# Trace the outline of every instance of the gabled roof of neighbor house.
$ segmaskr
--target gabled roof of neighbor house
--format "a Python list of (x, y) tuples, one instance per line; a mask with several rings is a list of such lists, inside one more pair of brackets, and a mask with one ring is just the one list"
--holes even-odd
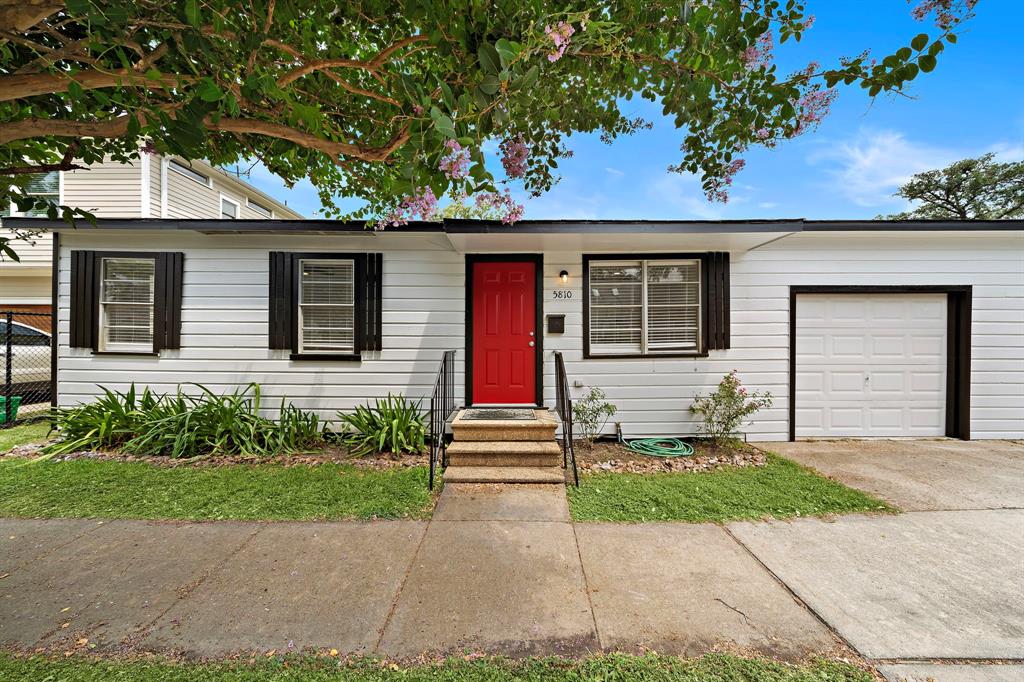
[[(804, 219), (738, 220), (522, 220), (510, 226), (499, 222), (467, 219), (446, 219), (434, 222), (415, 221), (406, 225), (385, 228), (389, 232), (431, 232), (453, 234), (507, 234), (609, 233), (686, 234), (837, 232), (1016, 231), (1024, 231), (1024, 220), (898, 220), (808, 220)], [(318, 219), (265, 219), (257, 220), (100, 218), (93, 224), (81, 220), (73, 227), (60, 221), (51, 221), (45, 218), (18, 218), (4, 218), (5, 226), (26, 229), (129, 229), (133, 230), (192, 231), (207, 233), (364, 233), (369, 229), (366, 221)]]

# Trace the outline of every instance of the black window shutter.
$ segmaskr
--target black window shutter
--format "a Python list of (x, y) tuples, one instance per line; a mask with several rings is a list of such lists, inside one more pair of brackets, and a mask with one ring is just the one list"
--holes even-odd
[(89, 251), (71, 251), (71, 294), (70, 317), (70, 347), (97, 349), (98, 297), (97, 293), (98, 276), (95, 252)]
[(163, 349), (180, 349), (183, 270), (183, 254), (178, 252), (157, 253), (155, 266), (154, 317), (154, 351), (158, 352)]
[(708, 350), (723, 350), (731, 347), (730, 329), (731, 323), (729, 268), (729, 252), (711, 252), (705, 258), (707, 293), (707, 317), (706, 344)]
[(378, 351), (382, 349), (382, 253), (371, 253), (365, 255), (363, 299), (363, 323), (362, 327), (363, 339), (361, 346), (363, 350)]
[(269, 348), (292, 350), (293, 304), (293, 254), (286, 252), (270, 252), (269, 301)]

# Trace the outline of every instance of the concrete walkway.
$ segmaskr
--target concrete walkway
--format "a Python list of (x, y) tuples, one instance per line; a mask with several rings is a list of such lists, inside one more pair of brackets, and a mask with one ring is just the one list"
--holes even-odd
[[(216, 656), (239, 651), (336, 648), (341, 652), (409, 657), (428, 651), (579, 655), (598, 651), (651, 649), (688, 656), (723, 647), (795, 660), (810, 654), (862, 655), (892, 679), (1024, 679), (1024, 510), (1008, 508), (910, 512), (896, 516), (852, 516), (765, 523), (701, 524), (571, 524), (564, 493), (557, 487), (449, 485), (431, 520), (323, 523), (188, 523), (121, 521), (0, 519), (0, 645), (65, 651), (95, 645), (94, 652), (174, 651), (188, 655)], [(958, 665), (935, 665), (954, 658)]]

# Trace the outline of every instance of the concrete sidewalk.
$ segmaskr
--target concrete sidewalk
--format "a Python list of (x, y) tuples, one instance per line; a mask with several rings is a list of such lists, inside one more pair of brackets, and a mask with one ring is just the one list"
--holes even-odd
[[(1024, 510), (917, 512), (894, 516), (851, 516), (828, 520), (728, 524), (571, 524), (562, 489), (451, 485), (445, 490), (432, 520), (323, 523), (206, 523), (58, 520), (0, 520), (0, 645), (65, 651), (95, 645), (94, 653), (172, 652), (195, 656), (216, 656), (236, 652), (319, 648), (403, 658), (429, 652), (581, 655), (601, 651), (641, 651), (695, 655), (719, 647), (795, 660), (813, 654), (861, 655), (879, 663), (892, 680), (938, 671), (935, 679), (984, 679), (992, 671), (1008, 677), (1023, 673), (1024, 611)], [(922, 659), (970, 659), (975, 665), (928, 667)]]
[(432, 521), (312, 523), (175, 523), (131, 521), (0, 520), (0, 589), (0, 644), (67, 651), (86, 638), (96, 652), (171, 651), (204, 657), (244, 650), (336, 648), (341, 652), (406, 657), (427, 651), (578, 655), (605, 650), (639, 650), (647, 646), (666, 653), (699, 654), (718, 644), (791, 659), (839, 649), (838, 640), (720, 526), (682, 524), (628, 525), (570, 524), (563, 489), (452, 485), (445, 491)]

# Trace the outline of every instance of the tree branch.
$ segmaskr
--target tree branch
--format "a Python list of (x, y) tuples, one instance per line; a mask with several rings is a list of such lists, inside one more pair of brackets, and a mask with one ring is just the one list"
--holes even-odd
[(48, 17), (64, 8), (65, 4), (62, 0), (0, 0), (0, 26), (20, 32), (26, 31), (38, 24)]
[[(343, 58), (308, 60), (303, 56), (297, 53), (289, 46), (287, 52), (305, 63), (286, 73), (278, 79), (277, 86), (283, 87), (308, 74), (331, 68), (354, 68), (374, 72), (379, 71), (386, 61), (398, 50), (408, 45), (428, 40), (427, 36), (418, 35), (399, 40), (382, 50), (372, 59), (365, 61)], [(281, 48), (279, 41), (267, 42)]]
[(180, 75), (161, 75), (156, 78), (150, 78), (143, 74), (121, 69), (113, 72), (107, 72), (94, 70), (76, 73), (72, 75), (43, 73), (10, 75), (0, 77), (0, 101), (8, 101), (68, 91), (73, 81), (84, 90), (99, 89), (126, 85), (161, 90), (174, 88), (193, 81), (192, 77)]

